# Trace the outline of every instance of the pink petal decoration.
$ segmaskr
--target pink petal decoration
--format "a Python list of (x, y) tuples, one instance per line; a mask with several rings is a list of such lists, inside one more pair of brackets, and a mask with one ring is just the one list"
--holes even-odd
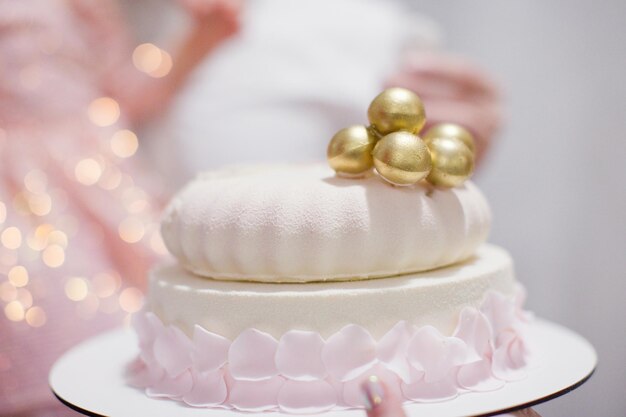
[(190, 392), (193, 386), (193, 379), (190, 371), (187, 370), (173, 378), (167, 376), (153, 386), (146, 389), (147, 396), (156, 397), (179, 398)]
[(265, 411), (275, 409), (278, 403), (277, 400), (278, 394), (283, 385), (285, 380), (281, 377), (276, 376), (269, 379), (261, 381), (257, 381), (235, 380), (232, 385), (229, 397), (230, 404), (235, 408), (242, 411), (257, 412)]
[(344, 383), (342, 396), (345, 403), (352, 407), (365, 407), (366, 405), (365, 398), (362, 391), (362, 383), (372, 376), (378, 377), (382, 383), (386, 386), (390, 394), (396, 398), (401, 399), (403, 398), (400, 386), (401, 381), (395, 373), (387, 369), (382, 364), (378, 364), (373, 368), (367, 371), (358, 377)]
[(218, 405), (224, 402), (228, 396), (228, 392), (224, 378), (224, 372), (221, 370), (206, 372), (192, 372), (193, 382), (193, 387), (190, 392), (183, 396), (183, 401), (190, 406), (199, 407), (206, 407)]
[(322, 359), (329, 374), (333, 377), (341, 381), (345, 381), (354, 378), (362, 373), (376, 362), (376, 343), (367, 330), (357, 325), (351, 324), (344, 327), (328, 339), (322, 353)]
[(408, 348), (408, 359), (411, 365), (424, 371), (424, 379), (426, 383), (436, 382), (442, 380), (447, 377), (452, 369), (457, 366), (466, 363), (467, 359), (467, 346), (462, 340), (455, 337), (445, 337), (435, 328), (431, 326), (424, 326), (415, 333), (410, 342)]
[(139, 357), (129, 364), (125, 373), (125, 378), (128, 384), (137, 388), (145, 388), (154, 385), (163, 379), (165, 375), (165, 371), (161, 368), (157, 366), (149, 366)]
[(408, 362), (406, 354), (410, 340), (414, 333), (414, 328), (406, 321), (400, 321), (378, 341), (377, 354), (378, 360), (384, 363), (386, 367), (394, 372), (406, 383), (415, 382), (411, 367)]
[(517, 320), (514, 305), (503, 295), (494, 291), (490, 291), (487, 295), (485, 300), (482, 305), (480, 310), (486, 317), (492, 328), (492, 333), (496, 335), (505, 330), (513, 328)]
[(477, 361), (482, 359), (492, 351), (492, 336), (490, 326), (485, 316), (479, 311), (474, 308), (467, 307), (462, 310), (460, 315), (459, 322), (453, 336), (464, 341), (469, 349), (468, 361)]
[(492, 373), (492, 367), (491, 362), (487, 359), (461, 366), (457, 374), (457, 380), (460, 386), (471, 391), (483, 392), (496, 390), (500, 388), (504, 385), (504, 382), (494, 377)]
[(154, 357), (157, 363), (165, 370), (169, 377), (175, 377), (179, 375), (184, 371), (191, 367), (192, 363), (191, 358), (191, 343), (185, 334), (179, 328), (172, 326), (167, 326), (157, 337), (154, 343)]
[(507, 331), (498, 336), (498, 346), (494, 352), (493, 356), (492, 371), (496, 377), (505, 381), (514, 381), (526, 378), (526, 372), (520, 363), (525, 364), (524, 358), (518, 357), (512, 358), (511, 353), (518, 355), (524, 352), (520, 346), (511, 349), (516, 344), (521, 343), (516, 333), (512, 331)]
[(449, 400), (458, 397), (458, 389), (456, 383), (455, 375), (451, 374), (447, 378), (434, 382), (427, 382), (424, 380), (410, 384), (401, 383), (401, 388), (404, 395), (407, 399), (420, 402), (436, 402)]
[(279, 341), (275, 359), (276, 366), (280, 374), (288, 378), (299, 381), (308, 381), (324, 379), (327, 375), (321, 355), (324, 345), (324, 341), (320, 335), (316, 332), (293, 330), (284, 334)]
[(245, 330), (234, 340), (229, 349), (228, 354), (229, 369), (232, 377), (238, 380), (247, 380), (254, 381), (272, 378), (278, 374), (274, 361), (278, 343), (272, 336), (266, 333), (251, 328)]
[(231, 343), (228, 339), (204, 329), (200, 326), (196, 325), (194, 328), (193, 341), (193, 346), (191, 354), (194, 369), (199, 372), (204, 372), (213, 371), (219, 368), (225, 364), (228, 358), (228, 351)]
[(337, 402), (337, 396), (332, 386), (328, 383), (324, 381), (295, 381), (287, 380), (282, 387), (278, 395), (278, 403), (280, 410), (287, 413), (302, 414), (308, 414), (324, 412), (334, 407)]

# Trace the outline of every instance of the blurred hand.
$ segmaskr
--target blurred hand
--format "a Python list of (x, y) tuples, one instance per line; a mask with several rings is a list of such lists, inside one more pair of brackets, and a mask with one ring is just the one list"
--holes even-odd
[(213, 41), (217, 39), (225, 39), (237, 33), (239, 29), (239, 20), (242, 4), (240, 0), (178, 0), (180, 4), (187, 12), (196, 24), (196, 29), (206, 36), (210, 37)]
[[(363, 383), (361, 387), (363, 395), (366, 400), (366, 411), (367, 417), (407, 417), (403, 409), (401, 400), (379, 380), (375, 377), (372, 377)], [(531, 409), (520, 410), (513, 413), (501, 415), (500, 417), (542, 417)]]
[(502, 123), (502, 107), (499, 89), (491, 77), (475, 65), (460, 57), (442, 53), (413, 51), (408, 53), (398, 71), (389, 78), (387, 85), (407, 88), (415, 92), (423, 99), (427, 117), (427, 127), (442, 122), (452, 122), (462, 125), (472, 132), (476, 139), (477, 161), (481, 160)]

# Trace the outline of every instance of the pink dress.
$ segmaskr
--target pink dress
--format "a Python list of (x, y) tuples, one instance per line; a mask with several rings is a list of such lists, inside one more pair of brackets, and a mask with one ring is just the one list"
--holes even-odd
[(156, 255), (163, 252), (155, 215), (159, 206), (149, 196), (154, 194), (141, 174), (135, 152), (137, 141), (112, 99), (93, 101), (108, 95), (105, 87), (112, 68), (130, 58), (130, 49), (121, 20), (111, 1), (85, 0), (30, 0), (0, 2), (0, 399), (0, 415), (77, 415), (59, 405), (50, 392), (46, 376), (54, 360), (67, 349), (88, 336), (119, 324), (141, 305), (141, 295), (146, 269)]

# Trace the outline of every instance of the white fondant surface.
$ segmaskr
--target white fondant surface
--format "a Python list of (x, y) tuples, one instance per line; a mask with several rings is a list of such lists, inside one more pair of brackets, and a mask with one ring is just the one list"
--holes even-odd
[(287, 331), (295, 329), (315, 331), (326, 337), (350, 323), (364, 326), (375, 338), (379, 338), (400, 320), (406, 320), (418, 326), (433, 325), (446, 335), (450, 335), (458, 321), (459, 313), (464, 306), (478, 307), (489, 289), (511, 296), (516, 288), (512, 260), (506, 251), (496, 246), (484, 245), (478, 249), (473, 257), (456, 265), (431, 271), (379, 279), (340, 282), (279, 284), (254, 282), (220, 281), (196, 276), (175, 264), (162, 265), (151, 272), (148, 296), (148, 309), (154, 311), (165, 324), (174, 324), (190, 335), (195, 324), (232, 340), (244, 330), (251, 327), (269, 333), (277, 338)]
[(471, 182), (452, 189), (434, 188), (424, 183), (406, 187), (393, 187), (374, 175), (361, 179), (348, 179), (336, 177), (331, 169), (323, 164), (293, 166), (272, 166), (225, 170), (202, 175), (185, 187), (173, 200), (166, 211), (162, 224), (162, 233), (166, 246), (185, 268), (197, 274), (226, 280), (230, 279), (278, 282), (324, 281), (387, 276), (433, 269), (467, 259), (487, 237), (490, 225), (490, 212), (485, 198)]

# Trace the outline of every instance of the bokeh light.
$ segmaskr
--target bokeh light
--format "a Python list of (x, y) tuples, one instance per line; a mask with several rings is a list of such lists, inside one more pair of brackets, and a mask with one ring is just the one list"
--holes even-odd
[(2, 202), (0, 202), (0, 224), (5, 222), (7, 213), (6, 210), (6, 205)]
[(59, 245), (54, 244), (47, 247), (42, 253), (42, 260), (44, 264), (51, 268), (57, 268), (61, 266), (65, 261), (65, 252), (63, 247)]
[(128, 217), (122, 221), (119, 225), (118, 230), (120, 238), (126, 242), (131, 243), (135, 243), (141, 240), (145, 233), (145, 228), (142, 220), (136, 217)]
[(170, 71), (172, 67), (172, 59), (170, 54), (153, 44), (149, 43), (145, 43), (137, 46), (133, 52), (132, 59), (134, 66), (139, 70), (153, 77), (158, 78), (166, 76)]
[(47, 175), (42, 171), (38, 169), (34, 169), (28, 172), (24, 178), (24, 183), (27, 190), (33, 193), (41, 193), (45, 192), (48, 180)]
[(27, 270), (24, 266), (18, 265), (11, 268), (8, 273), (8, 279), (11, 284), (16, 287), (23, 287), (27, 285), (29, 281), (29, 275)]
[(88, 283), (84, 278), (80, 277), (73, 277), (68, 279), (64, 286), (65, 293), (68, 298), (73, 301), (79, 301), (83, 300), (87, 297), (89, 290)]
[(122, 310), (128, 313), (133, 313), (140, 310), (142, 306), (143, 302), (143, 296), (142, 292), (138, 289), (133, 287), (128, 287), (121, 292), (119, 298), (119, 304)]
[(43, 326), (47, 320), (47, 316), (45, 312), (42, 308), (38, 306), (30, 307), (26, 312), (25, 317), (26, 323), (32, 327), (37, 328)]
[(136, 135), (131, 130), (123, 129), (125, 130), (120, 130), (113, 134), (110, 141), (111, 151), (117, 156), (123, 158), (127, 158), (135, 154), (138, 148), (138, 139)]
[(9, 320), (13, 321), (18, 322), (24, 319), (25, 311), (22, 305), (19, 301), (15, 300), (10, 302), (5, 306), (4, 311), (5, 315)]
[(85, 185), (92, 185), (96, 183), (100, 178), (102, 174), (102, 168), (99, 163), (95, 159), (91, 158), (85, 158), (78, 162), (75, 167), (74, 173), (77, 181)]
[(109, 297), (115, 293), (119, 288), (121, 284), (121, 280), (118, 274), (113, 273), (109, 273), (103, 272), (93, 277), (91, 284), (93, 291), (97, 296), (101, 298), (105, 298)]
[(51, 197), (47, 194), (33, 194), (28, 199), (28, 204), (31, 212), (38, 216), (44, 216), (50, 213), (52, 206), (52, 201)]
[(88, 118), (96, 125), (102, 127), (110, 126), (117, 122), (120, 116), (120, 108), (118, 102), (109, 97), (100, 97), (100, 98), (93, 100), (88, 107)]
[(21, 246), (22, 242), (22, 235), (20, 230), (16, 227), (11, 226), (5, 229), (0, 236), (0, 241), (6, 248), (11, 249), (17, 249)]

